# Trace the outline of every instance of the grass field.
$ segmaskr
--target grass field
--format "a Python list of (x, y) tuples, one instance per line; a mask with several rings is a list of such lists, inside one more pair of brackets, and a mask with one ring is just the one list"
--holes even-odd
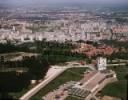
[(69, 81), (77, 81), (81, 79), (82, 78), (82, 74), (86, 71), (87, 68), (73, 68), (69, 69), (63, 73), (58, 77), (50, 83), (47, 85), (35, 95), (29, 100), (41, 100), (41, 97), (45, 95), (49, 92), (54, 90), (55, 89), (56, 89), (61, 85)]
[(126, 99), (126, 95), (127, 91), (126, 93), (127, 85), (127, 80), (126, 82), (125, 77), (128, 73), (128, 66), (121, 66), (117, 67), (111, 67), (111, 69), (115, 70), (116, 74), (117, 72), (117, 77), (119, 81), (109, 84), (102, 90), (102, 94), (105, 95), (106, 95), (122, 98), (124, 100), (128, 100)]

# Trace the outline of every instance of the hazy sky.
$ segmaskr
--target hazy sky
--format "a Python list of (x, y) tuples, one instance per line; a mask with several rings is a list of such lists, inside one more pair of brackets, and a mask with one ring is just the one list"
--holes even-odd
[(34, 4), (38, 3), (36, 4), (40, 3), (39, 4), (54, 3), (64, 3), (62, 2), (66, 3), (64, 2), (69, 3), (67, 2), (74, 3), (86, 3), (93, 4), (97, 3), (98, 5), (98, 3), (103, 4), (128, 4), (128, 0), (0, 0), (0, 3), (5, 3), (6, 5), (6, 3), (11, 5), (20, 4), (27, 4), (36, 3)]

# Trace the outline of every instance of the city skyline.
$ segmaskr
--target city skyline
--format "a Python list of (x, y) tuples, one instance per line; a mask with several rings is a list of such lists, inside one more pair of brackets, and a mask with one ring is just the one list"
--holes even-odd
[(68, 100), (109, 100), (109, 98), (112, 100), (128, 100), (128, 0), (0, 0), (0, 100)]

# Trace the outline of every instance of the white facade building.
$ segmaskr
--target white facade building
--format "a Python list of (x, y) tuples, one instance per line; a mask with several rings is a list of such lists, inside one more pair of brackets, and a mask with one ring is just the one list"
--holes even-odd
[(107, 68), (107, 59), (102, 57), (99, 57), (97, 60), (97, 69), (100, 71), (108, 69)]

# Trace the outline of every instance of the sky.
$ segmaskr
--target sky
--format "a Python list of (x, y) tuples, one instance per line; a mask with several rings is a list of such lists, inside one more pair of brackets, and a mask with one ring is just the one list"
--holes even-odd
[(45, 3), (49, 3), (62, 2), (73, 2), (71, 3), (76, 2), (80, 2), (84, 3), (82, 2), (87, 3), (99, 2), (100, 4), (100, 2), (103, 3), (128, 3), (128, 0), (0, 0), (0, 2), (4, 2), (8, 3), (6, 2), (11, 3), (16, 3), (14, 2), (19, 3), (17, 2), (22, 3), (27, 3), (36, 2)]
[(5, 4), (11, 5), (24, 4), (51, 4), (54, 3), (52, 4), (59, 3), (78, 3), (93, 4), (128, 4), (128, 0), (0, 0), (0, 3)]

